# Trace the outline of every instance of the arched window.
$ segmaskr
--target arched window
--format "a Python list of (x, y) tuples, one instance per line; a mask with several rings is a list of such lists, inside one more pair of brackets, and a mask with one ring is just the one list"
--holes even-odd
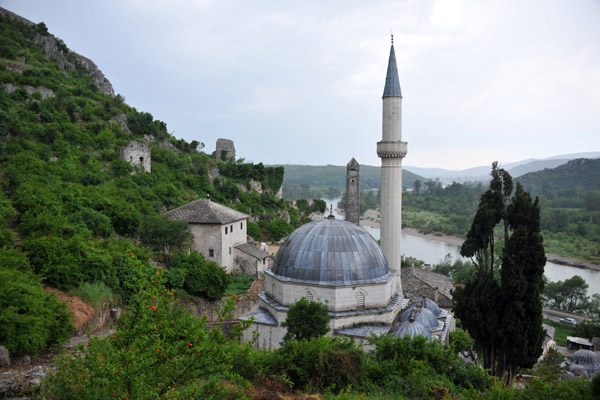
[(311, 291), (309, 290), (307, 290), (305, 296), (306, 300), (309, 301), (313, 301), (313, 295)]
[(363, 292), (362, 291), (358, 293), (356, 297), (357, 301), (357, 309), (364, 309), (365, 307), (365, 296)]

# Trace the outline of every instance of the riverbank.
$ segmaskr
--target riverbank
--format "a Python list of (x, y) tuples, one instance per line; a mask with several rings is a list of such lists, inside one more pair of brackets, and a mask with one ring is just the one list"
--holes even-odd
[[(460, 247), (464, 241), (464, 238), (444, 234), (440, 233), (428, 234), (423, 233), (414, 228), (402, 228), (402, 232), (408, 235), (439, 241), (454, 246)], [(600, 265), (574, 258), (566, 257), (550, 253), (546, 253), (547, 261), (558, 264), (567, 265), (580, 268), (600, 271)], [(367, 210), (363, 215), (360, 221), (361, 225), (370, 227), (376, 229), (380, 229), (379, 214), (374, 210)]]

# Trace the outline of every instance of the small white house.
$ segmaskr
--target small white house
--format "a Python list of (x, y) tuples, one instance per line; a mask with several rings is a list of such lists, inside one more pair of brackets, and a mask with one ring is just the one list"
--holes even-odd
[(187, 222), (189, 231), (192, 235), (190, 250), (203, 254), (207, 260), (212, 261), (225, 268), (228, 273), (244, 273), (255, 274), (263, 271), (266, 264), (267, 253), (255, 246), (247, 243), (247, 223), (248, 215), (211, 201), (210, 199), (199, 199), (165, 213), (171, 218)]

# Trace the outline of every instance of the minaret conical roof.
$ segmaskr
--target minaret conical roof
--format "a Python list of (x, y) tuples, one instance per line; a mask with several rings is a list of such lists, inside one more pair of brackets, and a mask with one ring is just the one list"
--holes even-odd
[(391, 46), (386, 79), (385, 86), (384, 90), (383, 97), (402, 97), (397, 67), (393, 42)]

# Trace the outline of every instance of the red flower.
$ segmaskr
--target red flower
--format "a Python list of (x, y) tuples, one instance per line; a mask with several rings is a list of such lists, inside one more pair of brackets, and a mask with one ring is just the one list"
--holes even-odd
[(154, 328), (155, 331), (158, 331), (158, 328)]
[(159, 349), (156, 349), (155, 352), (159, 352)]
[(154, 310), (158, 309), (156, 308), (158, 307), (152, 306), (150, 307)]
[(154, 299), (152, 300), (156, 302), (158, 300), (156, 298), (152, 298)]
[(196, 336), (194, 337), (197, 339), (200, 337)]
[(254, 389), (252, 387), (248, 387), (248, 390), (251, 391)]
[(161, 321), (158, 322), (161, 323), (162, 323), (162, 319)]
[(188, 346), (193, 346), (193, 344), (191, 343), (189, 343)]

